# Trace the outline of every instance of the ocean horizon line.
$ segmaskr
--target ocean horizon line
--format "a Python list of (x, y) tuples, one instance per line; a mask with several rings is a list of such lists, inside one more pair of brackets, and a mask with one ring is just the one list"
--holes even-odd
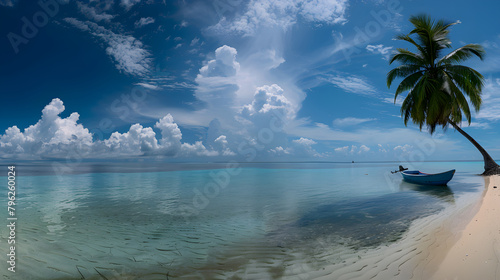
[(70, 165), (108, 163), (126, 164), (129, 163), (142, 163), (146, 164), (150, 163), (158, 164), (162, 163), (167, 164), (225, 164), (229, 163), (248, 164), (275, 163), (339, 163), (343, 164), (350, 163), (410, 163), (419, 162), (417, 163), (426, 162), (480, 162), (484, 161), (480, 159), (476, 160), (470, 159), (455, 160), (451, 159), (435, 160), (411, 161), (399, 161), (395, 160), (379, 161), (358, 161), (354, 160), (350, 161), (236, 161), (238, 160), (232, 161), (168, 161), (150, 160), (136, 159), (132, 160), (112, 159), (97, 159), (83, 160), (79, 162), (68, 162), (63, 159), (51, 159), (49, 160), (37, 160), (35, 161), (31, 160), (5, 161), (0, 160), (0, 166), (17, 165), (34, 165), (46, 163), (65, 163), (66, 165)]
[[(398, 165), (409, 166), (413, 164), (438, 163), (478, 163), (482, 161), (478, 160), (434, 160), (432, 161), (415, 161), (411, 162), (391, 161), (358, 161), (344, 162), (322, 161), (263, 161), (245, 162), (241, 161), (213, 162), (171, 162), (149, 161), (85, 161), (79, 162), (47, 161), (8, 163), (0, 163), (0, 166), (7, 167), (12, 165), (17, 166), (17, 171), (19, 175), (28, 176), (55, 176), (98, 173), (141, 173), (201, 170), (243, 168), (300, 169), (320, 169), (327, 168), (331, 169), (355, 167), (365, 167), (368, 165), (395, 165), (387, 167), (387, 171), (392, 171), (396, 169)], [(0, 173), (0, 177), (5, 177), (7, 173), (4, 174)]]

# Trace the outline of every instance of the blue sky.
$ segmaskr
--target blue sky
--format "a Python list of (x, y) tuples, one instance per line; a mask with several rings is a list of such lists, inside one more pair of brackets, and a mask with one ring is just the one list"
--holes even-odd
[(352, 1), (344, 0), (276, 0), (154, 1), (126, 0), (84, 1), (50, 0), (41, 5), (33, 1), (0, 0), (0, 82), (2, 89), (0, 128), (0, 157), (6, 159), (45, 159), (66, 158), (70, 155), (92, 159), (149, 158), (165, 160), (199, 160), (203, 161), (254, 160), (370, 161), (377, 160), (405, 161), (420, 160), (478, 160), (482, 157), (468, 141), (452, 129), (437, 132), (432, 136), (411, 124), (406, 128), (399, 116), (400, 100), (394, 104), (393, 89), (388, 89), (385, 82), (386, 73), (391, 69), (387, 59), (395, 48), (408, 46), (393, 39), (395, 35), (410, 32), (409, 16), (421, 13), (460, 24), (452, 28), (451, 37), (454, 49), (470, 42), (482, 44), (487, 52), (486, 60), (472, 59), (467, 63), (486, 77), (482, 110), (474, 116), (471, 126), (462, 126), (496, 158), (500, 158), (498, 143), (500, 127), (500, 36), (497, 13), (500, 4), (492, 1), (480, 7), (464, 1), (451, 2), (379, 0)]

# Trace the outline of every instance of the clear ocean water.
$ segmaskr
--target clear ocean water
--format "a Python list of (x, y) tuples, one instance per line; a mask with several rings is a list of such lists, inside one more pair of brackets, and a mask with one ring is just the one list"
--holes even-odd
[[(409, 228), (412, 221), (437, 213), (448, 207), (479, 198), (485, 182), (481, 176), (482, 162), (432, 162), (415, 164), (415, 168), (429, 173), (457, 169), (454, 179), (445, 187), (420, 186), (402, 182), (401, 175), (389, 173), (397, 168), (398, 163), (295, 163), (227, 164), (91, 163), (76, 164), (61, 171), (54, 171), (54, 164), (17, 164), (17, 179), (16, 273), (7, 271), (8, 227), (0, 226), (0, 267), (0, 274), (5, 279), (253, 279), (251, 271), (267, 271), (268, 279), (288, 279), (287, 263), (299, 254), (304, 258), (313, 259), (326, 248), (340, 248), (330, 253), (330, 261), (342, 261), (342, 254), (348, 250), (354, 252), (387, 244), (398, 240)], [(0, 218), (7, 225), (7, 194), (6, 190), (0, 200)], [(5, 172), (0, 179), (6, 182), (7, 166), (2, 166)], [(311, 269), (321, 269), (321, 263), (316, 263)]]

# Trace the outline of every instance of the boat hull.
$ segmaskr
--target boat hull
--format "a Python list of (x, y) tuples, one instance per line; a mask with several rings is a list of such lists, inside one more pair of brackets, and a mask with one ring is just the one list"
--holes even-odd
[(419, 171), (405, 171), (401, 172), (403, 178), (406, 182), (423, 185), (445, 185), (454, 177), (455, 169), (441, 173), (433, 174), (429, 174), (423, 173)]

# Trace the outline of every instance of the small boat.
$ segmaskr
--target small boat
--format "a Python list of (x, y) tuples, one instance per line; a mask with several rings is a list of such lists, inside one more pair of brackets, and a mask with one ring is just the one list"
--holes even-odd
[(431, 174), (423, 173), (419, 171), (402, 171), (401, 173), (405, 181), (411, 183), (425, 185), (445, 185), (454, 177), (455, 169), (444, 172), (435, 174)]

